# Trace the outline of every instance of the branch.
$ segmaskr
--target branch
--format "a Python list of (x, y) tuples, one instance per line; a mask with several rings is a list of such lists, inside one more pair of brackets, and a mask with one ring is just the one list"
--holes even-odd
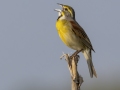
[(80, 90), (80, 87), (83, 82), (83, 79), (79, 74), (77, 70), (77, 64), (79, 60), (79, 55), (77, 55), (77, 54), (73, 56), (74, 55), (70, 56), (67, 54), (63, 54), (61, 57), (61, 59), (64, 57), (68, 64), (68, 67), (71, 75), (72, 83), (72, 90)]

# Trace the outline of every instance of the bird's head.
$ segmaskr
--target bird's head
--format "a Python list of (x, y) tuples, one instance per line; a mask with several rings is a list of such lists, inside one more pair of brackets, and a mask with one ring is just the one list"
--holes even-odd
[(73, 8), (71, 6), (58, 3), (56, 3), (62, 7), (62, 10), (67, 11), (71, 14), (71, 16), (75, 21), (75, 12)]

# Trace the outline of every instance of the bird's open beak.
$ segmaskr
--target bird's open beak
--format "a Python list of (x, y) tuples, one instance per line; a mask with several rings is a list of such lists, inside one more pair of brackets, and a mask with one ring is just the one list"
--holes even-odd
[[(59, 12), (63, 11), (59, 9), (55, 9), (55, 11)], [(58, 5), (62, 7), (63, 10), (63, 8), (63, 4), (57, 3)]]
[[(54, 9), (55, 11), (59, 12), (63, 11), (60, 9)], [(63, 4), (57, 3), (57, 4), (63, 8)]]

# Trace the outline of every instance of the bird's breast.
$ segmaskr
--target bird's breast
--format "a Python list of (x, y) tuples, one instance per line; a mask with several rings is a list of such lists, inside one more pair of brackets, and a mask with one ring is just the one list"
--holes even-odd
[(82, 47), (80, 38), (77, 36), (76, 35), (72, 30), (72, 28), (71, 24), (67, 21), (62, 21), (64, 22), (60, 22), (56, 24), (56, 25), (58, 32), (59, 36), (64, 43), (66, 45), (71, 48), (75, 50), (80, 50)]

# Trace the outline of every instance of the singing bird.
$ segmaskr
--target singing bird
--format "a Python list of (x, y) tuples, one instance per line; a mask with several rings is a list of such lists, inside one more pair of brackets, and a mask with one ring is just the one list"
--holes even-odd
[(94, 50), (90, 41), (90, 40), (85, 32), (81, 26), (76, 22), (75, 17), (75, 13), (73, 8), (67, 5), (59, 4), (60, 5), (61, 5), (63, 9), (62, 10), (58, 9), (54, 9), (58, 12), (58, 18), (56, 22), (56, 26), (59, 36), (65, 45), (66, 45), (70, 48), (78, 51), (82, 50), (82, 52), (84, 56), (87, 61), (88, 66), (91, 78), (93, 77), (93, 74), (96, 78), (97, 76), (95, 69), (93, 65), (91, 51), (93, 50), (94, 52)]

